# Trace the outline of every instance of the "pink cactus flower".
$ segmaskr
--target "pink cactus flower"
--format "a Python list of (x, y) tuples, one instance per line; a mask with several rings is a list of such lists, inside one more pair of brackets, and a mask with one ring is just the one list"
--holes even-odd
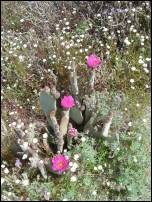
[(64, 155), (60, 154), (56, 155), (52, 158), (52, 165), (51, 169), (58, 172), (59, 173), (61, 173), (68, 169), (69, 162)]
[(75, 137), (79, 134), (78, 133), (77, 129), (73, 128), (69, 128), (67, 134), (67, 135), (71, 137)]
[(87, 64), (89, 68), (93, 69), (98, 67), (101, 63), (99, 56), (98, 58), (95, 54), (91, 54), (93, 55), (88, 56), (87, 60)]
[(61, 106), (64, 108), (69, 109), (73, 107), (74, 105), (75, 107), (75, 103), (74, 100), (72, 96), (64, 96), (61, 101)]

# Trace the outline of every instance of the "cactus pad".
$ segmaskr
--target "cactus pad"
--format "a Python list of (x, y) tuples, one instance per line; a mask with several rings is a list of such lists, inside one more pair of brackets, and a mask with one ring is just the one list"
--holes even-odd
[(78, 124), (81, 124), (83, 121), (83, 117), (81, 112), (78, 108), (74, 107), (70, 109), (70, 118), (75, 122)]

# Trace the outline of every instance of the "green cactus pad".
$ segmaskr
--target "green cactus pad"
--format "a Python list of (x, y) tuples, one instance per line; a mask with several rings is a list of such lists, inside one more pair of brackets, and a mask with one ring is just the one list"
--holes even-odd
[(75, 122), (78, 124), (81, 124), (83, 121), (83, 117), (81, 112), (78, 108), (74, 107), (70, 109), (70, 118)]
[(40, 94), (40, 104), (41, 108), (45, 114), (49, 114), (52, 110), (56, 110), (56, 101), (53, 96), (52, 96), (46, 92), (42, 91)]

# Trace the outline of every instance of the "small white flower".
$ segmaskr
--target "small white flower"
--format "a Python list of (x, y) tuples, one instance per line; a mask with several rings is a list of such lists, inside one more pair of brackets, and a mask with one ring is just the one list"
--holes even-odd
[(142, 119), (145, 124), (146, 120), (147, 119)]
[(139, 64), (143, 64), (145, 62), (141, 59), (139, 59), (138, 62)]
[(32, 66), (31, 64), (28, 64), (27, 68), (28, 66), (28, 68)]
[(130, 79), (130, 83), (134, 83), (134, 79)]
[(146, 58), (146, 61), (149, 61), (147, 62), (151, 61), (151, 58)]
[(29, 180), (27, 179), (25, 180), (23, 180), (22, 183), (24, 186), (28, 186), (29, 184)]
[(124, 42), (126, 45), (130, 45), (131, 44), (128, 39), (128, 38), (129, 37), (125, 38)]
[(80, 154), (75, 154), (74, 156), (74, 160), (78, 160), (80, 156), (78, 155)]
[(23, 145), (24, 149), (27, 149), (28, 147), (28, 142), (24, 142)]
[(5, 168), (5, 165), (3, 164), (2, 163), (1, 168)]
[(17, 126), (18, 130), (19, 129), (22, 127), (19, 123)]
[(137, 161), (137, 157), (136, 159), (135, 155), (133, 159), (136, 164)]
[(20, 62), (23, 62), (24, 60), (24, 56), (20, 55), (19, 58)]
[(101, 17), (101, 16), (100, 12), (98, 15), (97, 13), (97, 17)]
[(145, 87), (148, 88), (149, 88), (149, 85), (146, 84)]
[(130, 88), (134, 90), (136, 88), (134, 86), (130, 86), (132, 87)]
[(144, 71), (147, 73), (149, 73), (149, 70), (146, 68), (144, 68)]
[(64, 201), (68, 201), (68, 199), (66, 198), (64, 199), (62, 200)]
[(12, 125), (15, 126), (16, 126), (16, 122), (12, 122)]
[(70, 52), (66, 52), (66, 55), (70, 55)]
[(110, 186), (110, 182), (108, 180), (107, 185), (108, 186)]
[(76, 168), (72, 166), (71, 170), (70, 168), (71, 172), (76, 172)]
[(24, 22), (24, 19), (21, 19), (20, 22)]
[(78, 168), (78, 165), (75, 161), (73, 164), (73, 168)]
[(131, 21), (132, 20), (127, 20), (127, 24), (128, 22), (130, 25)]
[(108, 29), (104, 27), (103, 31), (106, 32), (108, 31)]
[(69, 22), (65, 22), (65, 25), (69, 25), (70, 23)]
[(33, 138), (33, 142), (35, 145), (38, 141), (38, 139), (37, 138)]
[(83, 136), (81, 139), (82, 142), (85, 142), (86, 140), (85, 136), (84, 138)]
[(45, 133), (43, 134), (43, 138), (47, 138), (49, 136), (47, 135), (49, 134)]
[(70, 161), (69, 166), (73, 166), (73, 162), (71, 162)]
[(5, 168), (4, 171), (5, 174), (8, 174), (9, 172), (8, 168)]
[(35, 106), (32, 106), (32, 109), (35, 109)]
[(56, 58), (56, 55), (51, 56), (54, 58)]
[(76, 182), (77, 181), (77, 177), (76, 176), (72, 176), (70, 180), (72, 182)]
[(39, 45), (35, 44), (32, 46), (36, 47)]
[(136, 68), (135, 67), (131, 67), (132, 72), (133, 71), (136, 71)]
[(43, 59), (44, 64), (47, 60), (45, 59)]
[(5, 179), (3, 178), (1, 178), (1, 185), (4, 183)]
[(17, 184), (21, 183), (20, 182), (20, 180), (18, 179), (14, 182)]
[(27, 46), (27, 44), (25, 44), (24, 43), (23, 48), (26, 48)]
[(125, 108), (125, 112), (126, 111), (129, 109)]
[(143, 67), (145, 67), (146, 69), (147, 66), (146, 62), (145, 64), (144, 62)]
[(92, 193), (93, 196), (94, 194), (94, 197), (97, 193), (98, 192), (94, 190)]
[(138, 139), (140, 142), (142, 138), (140, 135)]
[(103, 170), (103, 169), (102, 165), (98, 165), (98, 170)]
[(141, 105), (138, 103), (135, 105), (138, 107)]
[(70, 45), (68, 45), (64, 48), (69, 49), (70, 47)]
[(132, 126), (132, 122), (129, 122), (128, 125), (129, 126), (131, 127)]
[(24, 154), (22, 158), (23, 160), (26, 159), (27, 159), (28, 155), (26, 154)]
[(96, 167), (94, 167), (95, 172), (97, 170), (99, 169)]
[(70, 66), (67, 67), (69, 70), (73, 68)]

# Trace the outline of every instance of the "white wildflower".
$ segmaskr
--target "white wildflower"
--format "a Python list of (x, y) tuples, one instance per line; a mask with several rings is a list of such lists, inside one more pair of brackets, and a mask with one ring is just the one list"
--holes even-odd
[(33, 142), (35, 145), (38, 141), (38, 139), (37, 138), (33, 138)]
[(134, 83), (134, 79), (130, 79), (130, 83)]
[(145, 119), (142, 119), (144, 123), (148, 120)]
[(48, 137), (48, 134), (46, 133), (44, 133), (43, 136), (44, 139)]
[(20, 22), (24, 22), (24, 19), (21, 19)]
[(27, 159), (28, 155), (26, 154), (24, 154), (22, 158), (23, 160), (26, 159)]
[(72, 176), (70, 180), (72, 182), (76, 182), (77, 181), (77, 177), (76, 176)]
[(20, 62), (23, 62), (24, 60), (24, 56), (20, 55), (19, 58)]
[(85, 136), (84, 138), (83, 136), (81, 139), (82, 142), (85, 142), (86, 140)]
[(149, 73), (149, 70), (146, 68), (144, 68), (144, 71), (147, 73)]
[(1, 178), (1, 185), (4, 183), (5, 179), (3, 178)]
[(80, 154), (75, 154), (74, 156), (74, 160), (78, 160), (80, 156), (78, 155)]
[(14, 182), (17, 184), (21, 183), (20, 182), (20, 180), (18, 179)]
[(135, 105), (138, 107), (141, 105), (138, 103)]
[(131, 127), (132, 126), (132, 122), (129, 122), (128, 125), (129, 126)]
[(8, 174), (9, 172), (8, 168), (5, 168), (4, 171), (5, 174)]
[(132, 72), (133, 71), (136, 71), (136, 68), (135, 67), (131, 67)]
[(26, 179), (22, 181), (22, 183), (24, 186), (28, 186), (29, 185), (29, 181), (30, 180)]
[(97, 193), (98, 192), (94, 190), (92, 193), (93, 196), (94, 194), (94, 197)]
[(98, 170), (103, 170), (103, 169), (102, 165), (98, 165)]
[(39, 45), (35, 44), (32, 46), (36, 47)]

